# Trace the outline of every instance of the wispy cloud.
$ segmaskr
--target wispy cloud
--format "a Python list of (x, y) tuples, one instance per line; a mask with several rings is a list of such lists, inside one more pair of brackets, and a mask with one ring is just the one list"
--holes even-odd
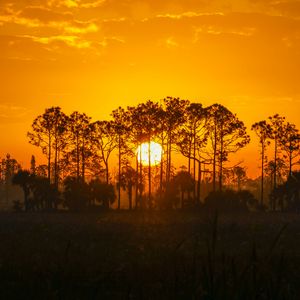
[(2, 103), (4, 104), (0, 104), (0, 119), (1, 123), (16, 123), (21, 121), (25, 119), (30, 114), (31, 110), (25, 107), (17, 105), (6, 103)]
[(32, 36), (22, 36), (28, 38), (29, 38), (35, 42), (47, 45), (52, 44), (60, 43), (61, 42), (71, 47), (80, 48), (78, 49), (90, 48), (91, 46), (91, 42), (87, 40), (83, 40), (76, 36), (61, 35), (61, 36), (42, 37)]

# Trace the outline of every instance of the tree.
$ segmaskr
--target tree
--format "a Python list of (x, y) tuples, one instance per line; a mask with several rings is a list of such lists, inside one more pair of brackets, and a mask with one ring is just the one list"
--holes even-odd
[(65, 135), (67, 120), (67, 116), (62, 112), (60, 107), (52, 107), (45, 110), (45, 113), (37, 117), (33, 122), (32, 127), (32, 131), (27, 134), (29, 138), (30, 143), (41, 148), (43, 153), (47, 156), (48, 164), (48, 179), (51, 183), (51, 163), (54, 150), (54, 180), (55, 186), (58, 186), (59, 171), (58, 166), (59, 156), (66, 146), (65, 141), (66, 143)]
[[(151, 176), (151, 149), (150, 145), (153, 140), (159, 133), (160, 128), (157, 125), (157, 121), (161, 112), (161, 108), (158, 104), (151, 101), (147, 101), (146, 103), (139, 104), (138, 106), (131, 110), (131, 121), (134, 128), (139, 128), (140, 133), (138, 137), (140, 145), (143, 143), (148, 143), (148, 150), (149, 148), (148, 155), (148, 199), (149, 204), (150, 208), (152, 205)], [(140, 169), (140, 175), (142, 174), (141, 167)], [(140, 159), (140, 168), (142, 163)]]
[(282, 144), (282, 139), (283, 137), (285, 117), (281, 117), (280, 115), (276, 114), (273, 116), (269, 117), (269, 121), (272, 129), (271, 137), (274, 141), (274, 188), (278, 187), (277, 186), (277, 166), (279, 150), (280, 144)]
[(5, 184), (7, 185), (11, 184), (11, 181), (13, 177), (17, 172), (21, 170), (21, 166), (17, 161), (16, 159), (12, 158), (10, 154), (8, 154), (7, 153), (6, 158), (2, 159), (1, 164), (1, 168), (2, 174), (1, 176)]
[(94, 123), (92, 123), (92, 131), (93, 135), (92, 138), (95, 149), (98, 153), (98, 156), (105, 166), (105, 175), (106, 183), (109, 184), (109, 160), (112, 153), (114, 149), (118, 148), (118, 140), (116, 139), (115, 132), (114, 123), (111, 121), (97, 121)]
[(288, 178), (286, 182), (283, 183), (278, 185), (277, 188), (273, 189), (272, 193), (270, 195), (270, 199), (272, 203), (274, 203), (278, 204), (282, 211), (286, 210), (294, 212), (299, 212), (300, 206), (300, 172), (293, 172)]
[(32, 175), (36, 175), (36, 162), (35, 157), (36, 156), (32, 155), (30, 163), (31, 167), (30, 165), (30, 172)]
[(14, 185), (18, 185), (23, 189), (24, 197), (24, 203), (25, 211), (27, 211), (30, 207), (29, 202), (30, 188), (32, 180), (32, 178), (30, 172), (25, 170), (19, 170), (12, 178), (12, 182)]
[(82, 114), (76, 111), (70, 115), (68, 123), (68, 150), (65, 154), (65, 158), (66, 164), (69, 168), (71, 172), (69, 173), (73, 176), (75, 175), (78, 181), (82, 180), (85, 181), (85, 177), (87, 166), (87, 161), (92, 158), (93, 151), (92, 146), (92, 125), (90, 124), (91, 118), (85, 114)]
[(246, 131), (246, 128), (243, 122), (239, 120), (235, 114), (234, 114), (225, 107), (219, 104), (214, 104), (207, 108), (208, 118), (208, 128), (210, 132), (211, 148), (213, 164), (213, 190), (216, 191), (216, 172), (217, 162), (219, 165), (219, 190), (222, 190), (223, 168), (223, 163), (228, 160), (229, 153), (235, 153), (239, 150), (244, 147), (250, 142), (250, 138)]
[(128, 165), (122, 169), (122, 170), (120, 178), (118, 185), (124, 189), (125, 190), (127, 190), (128, 197), (129, 203), (129, 209), (132, 210), (133, 206), (133, 200), (132, 202), (133, 194), (133, 187), (137, 187), (138, 181), (138, 179), (137, 174), (135, 169)]
[(239, 166), (235, 166), (233, 169), (233, 174), (236, 179), (237, 183), (237, 190), (239, 191), (241, 190), (241, 186), (242, 182), (246, 179), (246, 168), (244, 167)]
[(178, 131), (177, 138), (177, 146), (179, 150), (182, 155), (188, 158), (188, 171), (191, 175), (191, 161), (193, 161), (193, 176), (194, 184), (196, 183), (196, 163), (198, 163), (198, 175), (197, 194), (196, 192), (196, 188), (194, 185), (193, 191), (193, 198), (196, 203), (200, 203), (200, 186), (202, 178), (201, 164), (205, 161), (204, 156), (203, 150), (207, 144), (208, 135), (207, 124), (207, 114), (206, 109), (202, 107), (202, 104), (198, 103), (191, 103), (186, 109), (185, 121), (180, 127)]
[(295, 162), (295, 159), (299, 158), (300, 154), (300, 136), (299, 131), (294, 124), (292, 124), (288, 122), (288, 123), (283, 125), (283, 132), (281, 138), (279, 142), (280, 143), (280, 147), (285, 154), (288, 160), (289, 172), (289, 176), (291, 176), (293, 171), (293, 166), (298, 163), (300, 162), (298, 161)]
[(116, 197), (115, 192), (114, 186), (111, 184), (104, 182), (102, 182), (98, 179), (93, 179), (89, 184), (91, 198), (93, 202), (93, 203), (98, 202), (106, 209), (109, 209), (110, 205), (114, 203)]
[(32, 200), (32, 207), (38, 209), (44, 209), (48, 210), (57, 209), (58, 205), (60, 201), (60, 195), (59, 191), (55, 185), (56, 184), (50, 184), (46, 177), (43, 177), (31, 175), (32, 176), (31, 185), (31, 189), (33, 197)]
[[(193, 178), (189, 172), (185, 171), (181, 171), (177, 173), (174, 178), (174, 181), (179, 188), (180, 189), (181, 197), (181, 205), (182, 207), (185, 206), (186, 201), (184, 196), (187, 192), (189, 195), (189, 192), (193, 190), (194, 185), (194, 181)], [(190, 201), (189, 197), (187, 200)]]
[(73, 211), (81, 211), (85, 209), (90, 201), (90, 195), (89, 188), (88, 184), (83, 181), (82, 179), (78, 179), (77, 177), (67, 177), (64, 181), (64, 203), (63, 201), (64, 206), (68, 208)]
[[(132, 152), (128, 146), (128, 144), (126, 141), (126, 137), (127, 137), (130, 130), (129, 124), (129, 120), (130, 121), (128, 112), (123, 109), (124, 108), (119, 107), (119, 108), (113, 111), (112, 113), (113, 121), (114, 133), (116, 136), (117, 145), (118, 149), (118, 204), (118, 209), (120, 209), (121, 195), (121, 179), (122, 161), (126, 160), (126, 154), (127, 155), (132, 155)], [(132, 201), (132, 198), (130, 198), (130, 201)], [(125, 159), (123, 159), (123, 155), (124, 157)]]
[(166, 173), (166, 183), (168, 184), (171, 178), (172, 158), (172, 147), (177, 141), (173, 139), (180, 125), (182, 125), (185, 121), (185, 113), (186, 109), (189, 104), (189, 100), (183, 100), (179, 98), (168, 97), (164, 99), (165, 121), (165, 125), (163, 129), (166, 131), (167, 138), (167, 148), (165, 152), (167, 156)]
[(256, 134), (259, 138), (259, 141), (261, 149), (261, 189), (260, 202), (260, 206), (263, 207), (264, 193), (264, 178), (265, 158), (266, 160), (265, 153), (266, 149), (269, 144), (270, 146), (270, 140), (272, 136), (272, 129), (270, 125), (265, 121), (261, 121), (252, 125), (252, 129)]
[(211, 210), (215, 210), (223, 212), (247, 212), (250, 208), (255, 209), (257, 205), (255, 197), (248, 191), (238, 191), (238, 192), (231, 190), (226, 190), (224, 191), (214, 191), (209, 194), (205, 199), (204, 208)]

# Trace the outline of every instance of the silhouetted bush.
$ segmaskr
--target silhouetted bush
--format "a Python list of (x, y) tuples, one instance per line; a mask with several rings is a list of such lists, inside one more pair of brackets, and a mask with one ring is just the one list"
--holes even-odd
[(31, 183), (32, 183), (32, 176), (29, 171), (23, 170), (19, 170), (12, 178), (12, 184), (20, 186), (22, 188), (24, 195), (24, 204), (25, 210), (28, 210), (30, 207), (29, 199)]
[(113, 185), (102, 182), (98, 179), (94, 179), (96, 180), (92, 180), (89, 184), (90, 196), (91, 203), (95, 205), (95, 204), (99, 203), (101, 205), (105, 208), (109, 208), (110, 204), (113, 204), (116, 198), (115, 190)]
[(85, 209), (90, 201), (90, 193), (88, 184), (87, 184), (81, 180), (74, 177), (67, 177), (64, 182), (64, 203), (63, 201), (64, 206), (68, 208), (73, 211), (81, 211)]
[(50, 184), (48, 179), (44, 177), (34, 176), (32, 180), (31, 188), (33, 196), (33, 197), (30, 202), (33, 209), (37, 209), (48, 210), (57, 209), (59, 203), (61, 203), (60, 194), (60, 193), (54, 184)]
[(223, 191), (218, 191), (212, 192), (206, 197), (204, 205), (205, 208), (211, 210), (216, 210), (224, 212), (246, 212), (250, 210), (255, 208), (257, 202), (253, 195), (248, 191), (241, 191), (237, 192), (232, 190), (227, 190)]
[(177, 206), (180, 202), (179, 193), (179, 188), (177, 184), (176, 185), (173, 179), (167, 186), (166, 189), (166, 191), (162, 193), (161, 198), (158, 194), (157, 200), (158, 206), (160, 209), (172, 209), (172, 208)]

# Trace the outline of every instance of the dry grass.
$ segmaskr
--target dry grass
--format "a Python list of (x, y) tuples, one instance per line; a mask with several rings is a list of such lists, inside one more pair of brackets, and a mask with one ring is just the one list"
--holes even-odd
[(99, 214), (40, 213), (0, 214), (0, 298), (19, 299), (182, 299), (299, 299), (298, 283), (300, 278), (300, 215), (295, 215), (254, 213), (241, 215), (220, 215), (218, 220), (202, 213), (173, 211), (169, 212), (111, 212)]

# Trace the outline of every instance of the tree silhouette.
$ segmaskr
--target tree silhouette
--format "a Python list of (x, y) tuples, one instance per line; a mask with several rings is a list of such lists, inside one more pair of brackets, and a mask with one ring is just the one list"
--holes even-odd
[(46, 109), (44, 114), (38, 116), (33, 122), (32, 127), (32, 131), (27, 134), (29, 138), (30, 143), (41, 148), (43, 153), (47, 156), (48, 164), (48, 179), (51, 183), (51, 162), (53, 154), (52, 152), (54, 151), (54, 180), (55, 186), (58, 186), (59, 171), (58, 167), (58, 163), (60, 152), (64, 150), (66, 140), (64, 134), (66, 130), (67, 120), (67, 116), (62, 112), (60, 107), (53, 107)]
[(94, 179), (89, 183), (90, 193), (90, 198), (93, 199), (93, 203), (96, 203), (96, 201), (102, 205), (105, 209), (109, 209), (110, 205), (114, 203), (116, 197), (115, 192), (114, 186), (111, 184), (106, 183), (102, 182), (98, 179)]
[(276, 114), (273, 116), (269, 117), (269, 121), (272, 129), (272, 133), (271, 137), (274, 141), (274, 188), (278, 187), (277, 186), (277, 166), (279, 150), (280, 144), (282, 144), (283, 132), (284, 127), (285, 117), (281, 117), (280, 115)]
[(3, 182), (7, 185), (11, 184), (12, 177), (19, 171), (21, 170), (21, 166), (17, 161), (16, 159), (12, 158), (10, 154), (8, 154), (7, 153), (6, 158), (2, 159), (1, 164), (1, 169), (2, 175), (1, 175)]
[(237, 152), (240, 149), (246, 146), (250, 141), (250, 137), (247, 135), (246, 128), (243, 122), (238, 119), (236, 115), (231, 112), (226, 108), (219, 104), (215, 104), (207, 108), (208, 114), (208, 127), (210, 131), (210, 136), (212, 152), (213, 162), (213, 190), (216, 191), (216, 172), (217, 162), (219, 165), (219, 190), (222, 190), (223, 170), (223, 163), (228, 160), (228, 154)]
[(195, 185), (196, 181), (196, 162), (198, 163), (198, 167), (197, 194), (196, 193), (196, 188), (194, 185), (193, 191), (193, 196), (195, 203), (200, 203), (200, 186), (202, 178), (201, 164), (204, 162), (204, 155), (203, 150), (206, 146), (208, 137), (207, 122), (207, 116), (206, 109), (202, 108), (202, 104), (196, 103), (191, 103), (186, 109), (185, 121), (180, 127), (177, 136), (177, 146), (179, 150), (182, 155), (188, 158), (188, 171), (191, 175), (191, 161), (193, 161), (193, 181)]
[(96, 121), (92, 126), (93, 137), (92, 137), (95, 148), (101, 161), (105, 166), (105, 175), (106, 183), (109, 184), (109, 160), (112, 153), (114, 149), (118, 148), (118, 142), (115, 135), (115, 130), (113, 121)]
[[(133, 154), (129, 147), (127, 142), (126, 139), (130, 130), (130, 117), (128, 112), (124, 109), (120, 107), (119, 108), (113, 111), (112, 114), (113, 120), (114, 134), (116, 135), (116, 139), (118, 150), (118, 205), (118, 209), (120, 209), (121, 197), (121, 177), (122, 163), (125, 159), (126, 162), (126, 156), (131, 155)], [(132, 194), (130, 199), (130, 203), (132, 203)], [(124, 160), (123, 158), (124, 155)]]
[(299, 158), (300, 154), (300, 135), (299, 131), (294, 124), (287, 122), (287, 124), (284, 124), (282, 129), (283, 129), (282, 135), (280, 141), (280, 147), (284, 152), (288, 160), (289, 170), (289, 176), (291, 176), (293, 171), (293, 166), (298, 163), (300, 162), (298, 161), (295, 162), (295, 159)]
[(46, 177), (34, 176), (32, 176), (31, 184), (30, 188), (33, 196), (32, 203), (33, 208), (45, 210), (50, 210), (57, 209), (60, 202), (60, 194), (55, 184), (50, 184)]
[[(148, 150), (149, 148), (148, 155), (148, 201), (150, 208), (152, 205), (152, 201), (151, 178), (151, 149), (150, 145), (153, 140), (155, 136), (159, 135), (159, 130), (160, 128), (156, 125), (161, 109), (158, 104), (151, 101), (146, 101), (148, 102), (140, 104), (132, 110), (131, 119), (134, 128), (139, 128), (140, 132), (139, 137), (140, 146), (143, 143), (148, 143)], [(140, 167), (140, 176), (142, 173)]]
[(32, 175), (36, 175), (36, 162), (35, 157), (36, 156), (32, 155), (30, 163), (30, 172)]
[(167, 135), (167, 148), (165, 152), (167, 156), (166, 175), (166, 183), (168, 184), (171, 178), (172, 158), (172, 152), (173, 148), (171, 147), (177, 142), (174, 138), (177, 130), (178, 130), (179, 126), (183, 124), (185, 120), (185, 113), (186, 109), (189, 104), (189, 100), (183, 100), (179, 98), (168, 97), (164, 99), (164, 109), (166, 113), (166, 117), (165, 128)]
[[(187, 194), (193, 190), (194, 186), (194, 182), (193, 178), (189, 172), (185, 171), (181, 171), (177, 173), (174, 178), (174, 181), (179, 188), (180, 189), (181, 199), (181, 206), (184, 207), (187, 201), (186, 200), (184, 196), (187, 192)], [(190, 200), (188, 197), (188, 202), (190, 202)]]
[(270, 125), (265, 121), (261, 121), (252, 125), (252, 129), (256, 134), (259, 138), (259, 142), (261, 147), (261, 189), (260, 202), (260, 206), (263, 207), (264, 193), (264, 179), (265, 159), (266, 159), (265, 154), (266, 149), (269, 144), (270, 146), (270, 140), (272, 136), (272, 129)]
[(70, 115), (68, 123), (68, 150), (65, 154), (65, 159), (68, 166), (71, 170), (71, 175), (75, 175), (78, 181), (82, 180), (85, 181), (86, 170), (87, 162), (92, 156), (93, 152), (91, 138), (92, 140), (92, 126), (90, 123), (91, 118), (85, 114), (75, 111)]
[(67, 177), (64, 181), (64, 203), (63, 201), (64, 206), (68, 208), (73, 211), (83, 211), (87, 206), (89, 202), (90, 204), (90, 195), (89, 188), (88, 184), (83, 181), (82, 179), (78, 179), (77, 177)]
[(236, 179), (237, 183), (237, 190), (240, 191), (241, 189), (242, 180), (243, 182), (246, 178), (246, 169), (243, 167), (239, 166), (235, 166), (233, 169), (233, 174)]
[(12, 182), (14, 185), (18, 185), (23, 189), (24, 197), (24, 203), (25, 211), (28, 211), (29, 207), (30, 209), (29, 199), (30, 191), (30, 187), (32, 182), (32, 178), (30, 172), (25, 170), (19, 170), (12, 178)]
[(282, 212), (286, 210), (289, 211), (299, 212), (300, 206), (300, 172), (293, 172), (288, 178), (286, 182), (280, 184), (275, 188), (273, 190), (270, 195), (270, 200), (272, 203), (276, 203), (274, 206), (276, 207), (277, 203)]
[(138, 181), (136, 170), (130, 166), (126, 166), (122, 168), (122, 170), (119, 182), (119, 187), (121, 187), (125, 190), (127, 190), (128, 197), (129, 203), (129, 209), (132, 210), (133, 206), (133, 200), (132, 202), (133, 194), (133, 187), (137, 187)]

